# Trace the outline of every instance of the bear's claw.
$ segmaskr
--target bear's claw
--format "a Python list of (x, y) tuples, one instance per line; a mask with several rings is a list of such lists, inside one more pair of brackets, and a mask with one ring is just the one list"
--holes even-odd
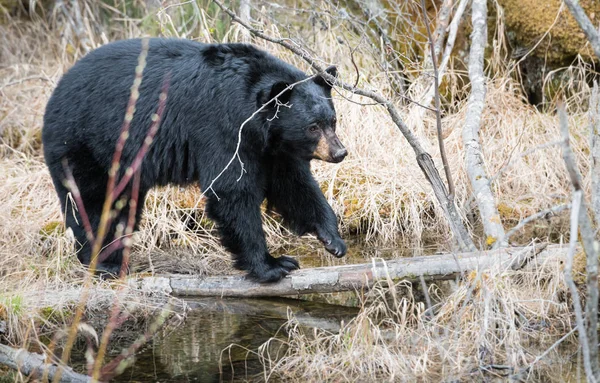
[(300, 268), (298, 261), (296, 259), (286, 256), (281, 256), (277, 258), (270, 257), (272, 258), (266, 263), (248, 273), (248, 277), (253, 280), (260, 283), (272, 283), (277, 282), (286, 276), (292, 271)]
[(324, 243), (325, 249), (330, 253), (336, 257), (340, 258), (344, 256), (346, 256), (345, 255), (347, 251), (347, 247), (343, 240), (340, 238), (336, 238), (334, 239), (328, 243)]

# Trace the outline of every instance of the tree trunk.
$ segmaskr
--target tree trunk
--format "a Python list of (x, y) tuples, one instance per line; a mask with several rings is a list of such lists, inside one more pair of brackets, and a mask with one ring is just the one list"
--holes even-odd
[(326, 293), (367, 289), (379, 281), (390, 281), (403, 280), (418, 281), (422, 277), (427, 281), (452, 279), (462, 274), (477, 270), (481, 271), (493, 267), (508, 269), (517, 269), (542, 252), (540, 257), (547, 258), (563, 254), (567, 251), (558, 245), (547, 248), (538, 245), (524, 248), (504, 248), (495, 250), (425, 256), (385, 261), (373, 258), (372, 263), (314, 268), (295, 271), (277, 283), (269, 284), (262, 284), (251, 281), (240, 275), (204, 277), (172, 275), (131, 278), (128, 283), (136, 288), (183, 296), (246, 297), (292, 296), (313, 293)]
[(465, 154), (466, 168), (484, 227), (487, 246), (504, 240), (505, 234), (500, 218), (494, 196), (490, 187), (490, 183), (485, 171), (484, 160), (481, 146), (479, 140), (479, 134), (482, 114), (485, 103), (486, 85), (486, 78), (484, 72), (484, 50), (487, 43), (487, 5), (486, 0), (473, 0), (472, 11), (472, 19), (473, 31), (471, 35), (471, 44), (469, 60), (469, 77), (471, 85), (471, 92), (468, 103), (468, 107), (463, 132), (463, 141), (465, 148)]

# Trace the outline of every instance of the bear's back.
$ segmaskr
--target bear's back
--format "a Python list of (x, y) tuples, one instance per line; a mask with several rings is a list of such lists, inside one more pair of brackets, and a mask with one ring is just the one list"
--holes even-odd
[[(204, 44), (182, 39), (151, 38), (135, 112), (122, 158), (125, 163), (130, 163), (142, 144), (158, 106), (158, 96), (165, 80), (169, 85), (166, 109), (153, 146), (148, 154), (148, 161), (156, 164), (153, 178), (166, 182), (171, 179), (172, 169), (189, 168), (180, 172), (189, 175), (196, 172), (199, 168), (192, 169), (190, 156), (194, 153), (204, 153), (214, 161), (228, 156), (235, 150), (238, 128), (257, 108), (257, 96), (262, 89), (277, 81), (293, 83), (307, 77), (302, 71), (251, 45), (239, 44)], [(87, 163), (104, 170), (109, 168), (113, 151), (123, 123), (142, 47), (141, 38), (110, 43), (91, 52), (79, 61), (63, 76), (48, 103), (44, 117), (43, 138), (47, 163), (59, 163), (62, 158), (75, 156), (88, 158)], [(263, 140), (262, 134), (250, 133), (253, 129), (260, 131), (261, 127), (250, 124), (244, 128), (250, 137)], [(252, 140), (245, 139), (244, 144), (252, 144)]]

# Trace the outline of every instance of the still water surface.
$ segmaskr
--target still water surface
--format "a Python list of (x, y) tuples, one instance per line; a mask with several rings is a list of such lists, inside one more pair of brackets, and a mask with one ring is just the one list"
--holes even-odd
[[(263, 370), (257, 356), (248, 350), (256, 351), (261, 344), (275, 336), (285, 337), (282, 327), (286, 322), (288, 309), (293, 312), (301, 326), (322, 328), (336, 332), (342, 319), (347, 322), (357, 313), (357, 309), (320, 303), (286, 299), (248, 299), (242, 300), (209, 298), (186, 301), (192, 309), (183, 324), (169, 333), (159, 335), (138, 353), (135, 364), (113, 381), (122, 382), (175, 382), (264, 381), (262, 374)], [(233, 344), (238, 346), (228, 347)]]

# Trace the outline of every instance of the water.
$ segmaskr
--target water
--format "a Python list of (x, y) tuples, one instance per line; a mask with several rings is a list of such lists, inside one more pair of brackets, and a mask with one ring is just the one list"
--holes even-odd
[[(283, 326), (287, 320), (287, 311), (293, 312), (302, 327), (317, 327), (336, 332), (342, 320), (347, 321), (359, 311), (353, 308), (289, 299), (222, 299), (206, 298), (186, 301), (192, 309), (184, 323), (173, 331), (159, 334), (137, 354), (135, 364), (113, 381), (123, 382), (146, 382), (150, 381), (171, 382), (206, 382), (262, 380), (262, 366), (254, 352), (259, 346), (274, 336), (285, 337)], [(276, 351), (281, 343), (273, 342), (272, 351)]]
[[(160, 333), (136, 354), (136, 363), (112, 381), (119, 382), (216, 382), (263, 381), (263, 368), (255, 352), (264, 343), (273, 337), (286, 339), (284, 326), (288, 318), (288, 312), (292, 312), (301, 327), (318, 328), (337, 333), (342, 320), (346, 322), (358, 313), (359, 299), (353, 291), (327, 294), (312, 294), (303, 296), (299, 299), (233, 299), (199, 298), (186, 300), (191, 309), (184, 323), (172, 331)], [(368, 262), (369, 257), (389, 259), (401, 256), (421, 255), (424, 249), (396, 248), (376, 248), (363, 246), (359, 243), (349, 243), (349, 253), (345, 258), (335, 259), (315, 246), (314, 252), (300, 247), (297, 254), (291, 254), (298, 258), (303, 268)], [(130, 344), (143, 329), (135, 329), (129, 334), (120, 334), (118, 338), (128, 340), (120, 342), (116, 340), (109, 345), (109, 360)], [(75, 351), (70, 364), (81, 372), (85, 371), (85, 360), (82, 349)], [(284, 352), (282, 343), (274, 341), (270, 349), (271, 353)], [(434, 252), (430, 249), (424, 252)]]

